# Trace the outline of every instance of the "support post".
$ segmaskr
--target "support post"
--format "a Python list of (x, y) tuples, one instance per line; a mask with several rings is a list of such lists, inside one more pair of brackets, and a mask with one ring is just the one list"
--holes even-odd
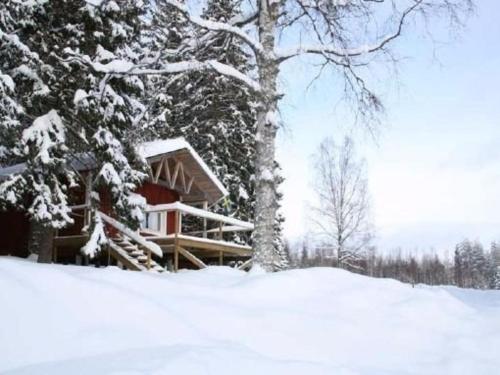
[(205, 263), (200, 259), (193, 255), (192, 253), (181, 247), (179, 247), (179, 252), (186, 258), (201, 269), (205, 268), (207, 267)]
[(179, 268), (179, 248), (176, 241), (175, 247), (174, 250), (174, 272), (177, 272)]
[[(207, 238), (207, 220), (204, 216), (203, 221), (203, 238)], [(206, 201), (203, 201), (203, 210), (208, 211), (208, 201), (204, 200)]]
[[(178, 224), (178, 233), (182, 233), (182, 218), (183, 216), (181, 211), (176, 211), (176, 212), (178, 219), (177, 218)], [(182, 196), (180, 196), (179, 201), (181, 202), (183, 201)]]
[(174, 272), (177, 272), (179, 268), (179, 246), (178, 242), (179, 224), (179, 213), (177, 209), (175, 212), (175, 219), (174, 224), (175, 222), (174, 233), (174, 238), (175, 236), (174, 243)]
[[(53, 241), (52, 244), (52, 254), (53, 260), (52, 258), (53, 263), (57, 263), (57, 251), (58, 251), (57, 247), (55, 243), (55, 241)], [(59, 231), (60, 230), (56, 229), (54, 231), (54, 237), (58, 237), (59, 233)]]
[(222, 266), (223, 266), (223, 251), (220, 251), (219, 254), (219, 265)]
[(89, 208), (90, 208), (91, 204), (91, 194), (92, 176), (92, 172), (88, 172), (86, 176), (85, 177), (86, 182), (85, 183), (85, 206), (83, 214), (84, 215), (84, 219), (83, 228), (87, 228), (87, 232), (91, 221), (91, 212)]
[(151, 252), (149, 249), (147, 252), (147, 269), (150, 270), (151, 266)]

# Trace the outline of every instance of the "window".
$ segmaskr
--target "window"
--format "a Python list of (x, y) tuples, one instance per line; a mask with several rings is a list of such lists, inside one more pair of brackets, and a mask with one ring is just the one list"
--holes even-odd
[(146, 229), (163, 234), (166, 234), (167, 230), (167, 212), (149, 212), (145, 214), (145, 218), (141, 225), (141, 228)]

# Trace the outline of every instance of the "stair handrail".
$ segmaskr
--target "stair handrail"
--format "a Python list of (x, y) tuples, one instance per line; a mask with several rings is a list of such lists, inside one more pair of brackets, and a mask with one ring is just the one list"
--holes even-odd
[(101, 215), (102, 220), (120, 232), (125, 235), (138, 244), (151, 252), (159, 257), (163, 257), (163, 252), (160, 247), (156, 244), (152, 242), (147, 240), (123, 224), (100, 211), (99, 212), (100, 217)]

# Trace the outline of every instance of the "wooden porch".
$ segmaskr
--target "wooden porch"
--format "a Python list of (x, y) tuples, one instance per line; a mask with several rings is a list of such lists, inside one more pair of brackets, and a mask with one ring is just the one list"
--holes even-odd
[[(101, 212), (101, 217), (106, 226), (109, 241), (107, 249), (108, 264), (112, 264), (111, 259), (119, 266), (132, 270), (177, 271), (182, 268), (205, 268), (209, 265), (220, 265), (229, 264), (244, 270), (250, 266), (252, 250), (250, 246), (233, 240), (235, 233), (253, 231), (253, 224), (179, 202), (148, 206), (146, 212), (146, 219), (141, 229), (137, 231), (132, 230), (116, 220)], [(54, 261), (57, 262), (59, 249), (75, 248), (79, 249), (88, 241), (89, 235), (85, 233), (70, 235), (56, 235), (54, 242)], [(74, 206), (73, 214), (84, 218), (84, 229), (88, 222), (88, 205)], [(167, 220), (174, 220), (174, 229), (172, 233), (167, 233)]]
[[(162, 221), (169, 217), (169, 213), (174, 213), (174, 232), (169, 234), (156, 232), (149, 229), (141, 229), (141, 235), (148, 240), (158, 245), (166, 256), (170, 255), (173, 263), (170, 267), (176, 272), (180, 267), (180, 259), (184, 258), (199, 268), (205, 268), (209, 264), (216, 264), (223, 265), (226, 260), (240, 261), (242, 268), (248, 267), (252, 251), (251, 246), (231, 241), (225, 240), (224, 237), (239, 232), (253, 231), (253, 224), (178, 202), (173, 203), (151, 206), (146, 210), (147, 215), (158, 215), (157, 220)], [(191, 218), (198, 219), (198, 223), (188, 225), (189, 230), (183, 233), (183, 223)]]

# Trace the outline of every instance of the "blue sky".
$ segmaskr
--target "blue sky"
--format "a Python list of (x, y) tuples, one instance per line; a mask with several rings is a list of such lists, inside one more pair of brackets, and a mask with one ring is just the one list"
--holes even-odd
[(281, 106), (282, 118), (287, 128), (279, 134), (278, 155), (286, 181), (282, 189), (284, 193), (283, 212), (286, 218), (285, 233), (291, 239), (297, 238), (310, 228), (307, 213), (308, 202), (314, 201), (312, 190), (311, 156), (322, 139), (328, 135), (338, 139), (351, 132), (357, 142), (359, 154), (366, 158), (368, 164), (373, 217), (379, 247), (386, 250), (400, 246), (411, 251), (434, 249), (439, 252), (451, 250), (454, 244), (464, 238), (479, 239), (486, 243), (494, 239), (500, 239), (500, 91), (500, 23), (498, 19), (500, 4), (497, 0), (478, 0), (477, 14), (471, 18), (459, 39), (453, 39), (439, 27), (433, 28), (435, 43), (413, 32), (415, 28), (396, 44), (396, 51), (403, 59), (399, 66), (398, 80), (388, 79), (387, 74), (377, 74), (376, 88), (383, 96), (387, 110), (386, 116), (375, 140), (360, 128), (353, 127), (353, 117), (345, 107), (338, 104), (339, 90), (334, 76), (324, 76), (306, 90), (315, 69), (306, 63), (297, 62), (286, 65), (282, 71), (282, 89), (287, 95)]

